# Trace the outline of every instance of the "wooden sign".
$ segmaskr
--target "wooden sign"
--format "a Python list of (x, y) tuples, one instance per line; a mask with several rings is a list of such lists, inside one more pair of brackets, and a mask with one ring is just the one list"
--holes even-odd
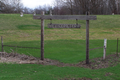
[(82, 26), (79, 24), (48, 24), (48, 28), (80, 28)]

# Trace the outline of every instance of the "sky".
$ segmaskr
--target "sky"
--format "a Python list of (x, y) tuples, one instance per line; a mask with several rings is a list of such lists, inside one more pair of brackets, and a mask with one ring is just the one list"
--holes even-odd
[(53, 1), (55, 0), (22, 0), (22, 2), (25, 8), (26, 7), (33, 8), (33, 9), (39, 6), (39, 5), (43, 6), (44, 5), (48, 5), (48, 3), (51, 7), (53, 5)]

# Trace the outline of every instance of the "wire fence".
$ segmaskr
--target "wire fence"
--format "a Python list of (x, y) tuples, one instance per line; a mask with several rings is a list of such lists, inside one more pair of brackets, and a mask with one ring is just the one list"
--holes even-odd
[(1, 44), (0, 42), (1, 48), (0, 47), (1, 51), (0, 49), (1, 52), (14, 53), (25, 54), (31, 56), (35, 55), (33, 56), (38, 57), (40, 57), (40, 51), (41, 47), (40, 49), (40, 43), (38, 42), (33, 42), (36, 43), (35, 45), (31, 45), (32, 42), (27, 42), (29, 43), (25, 42), (23, 42), (19, 43), (21, 42), (15, 43), (17, 42), (7, 43), (3, 43), (4, 41), (3, 37), (1, 35)]
[[(106, 47), (105, 46), (105, 42), (103, 42), (103, 40), (96, 43), (94, 41), (93, 43), (95, 44), (99, 47), (89, 49), (90, 53), (90, 54), (95, 53), (97, 54), (91, 55), (91, 57), (94, 57), (94, 55), (103, 55), (103, 59), (104, 59), (106, 55), (113, 54), (119, 55), (118, 54), (120, 53), (120, 49), (119, 45), (120, 47), (119, 38), (115, 39), (117, 40), (107, 40)], [(98, 45), (96, 44), (100, 44)], [(92, 43), (93, 42), (91, 42), (91, 43)], [(102, 46), (101, 47), (101, 45), (102, 45)], [(102, 53), (104, 54), (101, 54)]]
[[(1, 50), (0, 51), (3, 52), (11, 53), (12, 52), (22, 54), (30, 55), (30, 56), (34, 55), (34, 57), (40, 57), (41, 52), (40, 48), (41, 50), (40, 45), (40, 41), (35, 42), (34, 41), (35, 44), (34, 45), (30, 44), (34, 42), (31, 42), (27, 42), (29, 43), (25, 42), (21, 43), (20, 42), (14, 43), (16, 42), (12, 43), (3, 43), (4, 41), (3, 37), (1, 37), (1, 44), (0, 42), (1, 48), (0, 47)], [(99, 55), (97, 56), (102, 55), (104, 55), (100, 53), (103, 53), (104, 49), (104, 40), (96, 41), (98, 40), (94, 41), (95, 40), (91, 41), (90, 39), (90, 47), (89, 51), (90, 53), (90, 57), (94, 58), (95, 55)], [(120, 46), (119, 48), (120, 44), (118, 37), (116, 40), (107, 40), (106, 55), (109, 54), (119, 54), (120, 52)]]
[(104, 47), (103, 45), (102, 47), (98, 47), (96, 48), (90, 49), (90, 51), (93, 50), (100, 49)]

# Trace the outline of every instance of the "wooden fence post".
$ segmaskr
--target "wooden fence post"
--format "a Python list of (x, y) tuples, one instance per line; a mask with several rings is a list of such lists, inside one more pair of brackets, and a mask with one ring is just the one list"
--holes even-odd
[(106, 57), (106, 53), (107, 43), (107, 39), (104, 39), (104, 46), (103, 55), (103, 59), (104, 61)]
[(1, 48), (2, 52), (4, 52), (3, 45), (3, 37), (1, 35)]
[(118, 57), (118, 43), (119, 39), (117, 37), (117, 48), (116, 53)]
[[(41, 19), (41, 60), (44, 60), (44, 19)], [(44, 11), (43, 10), (42, 15), (44, 15)]]
[[(86, 20), (86, 64), (89, 64), (89, 20)], [(89, 12), (87, 12), (87, 17), (89, 14)]]

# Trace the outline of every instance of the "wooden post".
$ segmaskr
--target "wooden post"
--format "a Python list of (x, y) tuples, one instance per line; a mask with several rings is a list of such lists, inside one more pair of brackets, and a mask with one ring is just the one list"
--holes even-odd
[(3, 37), (1, 35), (1, 48), (2, 52), (4, 52), (3, 45)]
[[(41, 19), (41, 60), (44, 60), (44, 19)], [(42, 15), (44, 15), (44, 11), (43, 10)]]
[[(86, 20), (86, 64), (89, 64), (89, 20)], [(88, 11), (87, 13), (87, 17), (89, 15)]]
[(116, 53), (118, 57), (118, 41), (119, 39), (117, 37), (117, 48)]
[(103, 53), (104, 51), (103, 56), (103, 60), (105, 60), (106, 56), (106, 51), (107, 43), (107, 39), (104, 39), (104, 48)]

